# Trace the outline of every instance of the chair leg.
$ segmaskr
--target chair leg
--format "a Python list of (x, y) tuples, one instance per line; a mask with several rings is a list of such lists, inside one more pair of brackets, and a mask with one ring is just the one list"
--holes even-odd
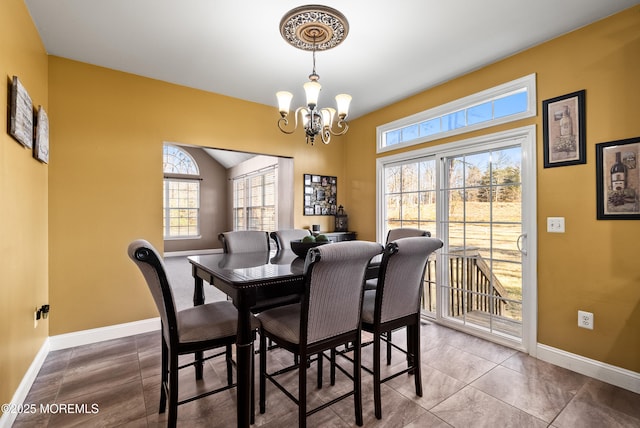
[(164, 335), (161, 340), (162, 340), (161, 349), (161, 390), (159, 408), (159, 413), (164, 413), (166, 409), (167, 396), (165, 387), (168, 387), (168, 348), (165, 342)]
[(323, 383), (323, 355), (320, 351), (317, 355), (317, 388), (321, 390)]
[(406, 333), (407, 353), (406, 354), (407, 368), (411, 370), (407, 373), (410, 375), (414, 374), (413, 366), (414, 368), (413, 353), (414, 346), (413, 342), (414, 336), (412, 332), (412, 325), (407, 325), (405, 329)]
[(260, 413), (264, 415), (266, 408), (266, 362), (267, 342), (265, 336), (261, 331), (260, 336), (260, 341), (259, 362), (260, 366), (259, 369), (260, 373), (259, 374), (260, 378), (259, 380), (260, 394), (259, 401)]
[[(353, 375), (354, 381), (354, 404), (356, 424), (359, 426), (363, 425), (362, 395), (361, 380), (361, 339), (359, 339), (354, 342), (354, 362), (353, 366), (354, 371)], [(333, 355), (335, 359), (335, 354), (333, 354)]]
[(196, 380), (201, 380), (203, 377), (203, 352), (201, 351), (197, 351), (194, 355), (196, 362), (194, 366), (195, 370), (195, 376)]
[(374, 338), (373, 342), (374, 348), (373, 362), (374, 370), (373, 378), (374, 388), (374, 401), (375, 415), (377, 419), (382, 419), (381, 406), (381, 365), (380, 361), (381, 355), (381, 332), (374, 332)]
[(168, 428), (174, 428), (177, 426), (178, 388), (178, 355), (174, 354), (170, 350), (169, 363), (168, 400), (169, 404), (168, 421)]
[(299, 364), (298, 369), (299, 379), (298, 383), (299, 385), (298, 410), (299, 428), (306, 428), (306, 411), (307, 407), (306, 398), (307, 387), (306, 382), (306, 376), (307, 364), (302, 364), (303, 361), (308, 361), (309, 356), (305, 353), (301, 353), (300, 358), (301, 364)]
[(411, 327), (413, 332), (412, 349), (414, 369), (413, 373), (414, 377), (416, 392), (417, 396), (422, 397), (423, 393), (422, 392), (421, 365), (421, 358), (420, 335), (420, 321), (418, 318), (417, 324)]
[(387, 341), (387, 350), (386, 348), (387, 356), (387, 365), (391, 365), (391, 358), (392, 348), (391, 344), (392, 340), (392, 330), (390, 330), (386, 333)]
[(250, 376), (251, 382), (251, 393), (250, 391), (251, 399), (251, 408), (250, 423), (252, 426), (255, 422), (255, 359), (254, 346), (252, 342), (251, 347), (251, 372)]
[(336, 371), (335, 369), (336, 367), (336, 349), (332, 347), (330, 355), (330, 382), (331, 386), (334, 386), (336, 377), (335, 375)]
[(233, 375), (232, 354), (232, 347), (230, 344), (226, 345), (226, 349), (225, 356), (226, 360), (227, 380), (228, 386), (231, 386), (233, 383)]

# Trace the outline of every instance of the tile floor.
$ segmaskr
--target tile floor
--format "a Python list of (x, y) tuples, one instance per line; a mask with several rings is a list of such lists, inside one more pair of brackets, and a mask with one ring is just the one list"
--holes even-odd
[[(411, 376), (403, 375), (384, 384), (382, 392), (383, 418), (377, 421), (373, 412), (372, 377), (363, 371), (363, 392), (364, 426), (369, 427), (615, 427), (640, 427), (640, 395), (537, 360), (516, 351), (431, 323), (422, 326), (423, 397), (416, 397)], [(75, 413), (55, 411), (21, 414), (12, 427), (45, 427), (98, 426), (153, 427), (165, 425), (166, 417), (158, 414), (160, 371), (160, 335), (156, 332), (52, 352), (48, 356), (25, 402), (38, 405), (87, 404), (86, 411)], [(178, 422), (180, 427), (235, 427), (235, 388), (179, 407)], [(271, 384), (267, 383), (267, 410), (265, 414), (256, 414), (256, 427), (284, 427), (297, 425), (296, 406)], [(311, 416), (308, 420), (309, 427), (354, 427), (353, 399), (346, 399)], [(181, 393), (217, 385), (224, 381), (224, 363), (218, 359), (206, 362), (204, 380), (197, 386), (191, 369), (185, 369), (180, 377)], [(316, 390), (313, 365), (309, 371), (309, 402), (316, 403), (350, 386), (350, 381), (339, 373), (336, 385)], [(291, 361), (291, 356), (281, 349), (269, 353), (269, 368)], [(371, 365), (371, 346), (363, 351), (363, 365)], [(284, 381), (295, 388), (296, 374), (288, 374)], [(394, 364), (402, 364), (402, 357), (397, 353), (393, 359)], [(394, 340), (405, 336), (396, 332)]]

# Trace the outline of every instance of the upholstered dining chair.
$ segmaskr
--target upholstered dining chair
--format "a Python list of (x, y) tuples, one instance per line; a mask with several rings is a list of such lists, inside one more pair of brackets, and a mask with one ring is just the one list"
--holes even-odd
[[(164, 413), (168, 402), (168, 427), (175, 427), (177, 423), (177, 414), (178, 406), (234, 387), (232, 368), (232, 346), (236, 341), (237, 311), (231, 302), (225, 301), (209, 303), (177, 311), (171, 286), (167, 277), (164, 262), (155, 248), (145, 240), (134, 240), (128, 247), (128, 255), (138, 267), (144, 276), (160, 315), (161, 323), (161, 388), (159, 413)], [(202, 365), (205, 360), (224, 355), (226, 359), (227, 382), (225, 386), (183, 399), (178, 401), (178, 371), (184, 367), (196, 366), (196, 381), (202, 378)], [(194, 361), (178, 366), (178, 356), (186, 354), (195, 354)], [(223, 351), (202, 359), (202, 352), (224, 347)], [(258, 330), (259, 322), (252, 317), (252, 329)]]
[[(428, 259), (432, 252), (442, 247), (442, 240), (430, 237), (422, 236), (397, 239), (386, 245), (382, 258), (376, 289), (364, 291), (362, 314), (362, 329), (373, 334), (373, 348), (373, 370), (363, 367), (365, 371), (372, 372), (374, 377), (374, 406), (377, 419), (382, 418), (381, 401), (381, 384), (386, 381), (404, 373), (413, 373), (414, 377), (416, 394), (422, 397), (422, 385), (420, 363), (420, 335), (421, 301), (424, 274)], [(407, 355), (407, 368), (381, 380), (380, 345), (383, 340)], [(405, 326), (407, 330), (407, 348), (403, 349), (391, 343), (391, 336), (383, 334)]]
[(224, 253), (228, 253), (265, 252), (269, 252), (270, 248), (268, 231), (243, 230), (241, 231), (230, 231), (221, 233), (217, 236), (222, 244)]
[[(305, 293), (300, 303), (285, 306), (265, 311), (257, 315), (262, 325), (260, 332), (260, 412), (264, 413), (266, 409), (265, 393), (267, 379), (280, 389), (298, 405), (299, 427), (305, 427), (307, 416), (351, 395), (354, 396), (355, 417), (357, 425), (362, 426), (362, 415), (360, 353), (361, 336), (360, 317), (364, 275), (370, 259), (382, 251), (382, 246), (377, 243), (362, 241), (346, 241), (313, 248), (307, 254), (305, 261)], [(345, 370), (340, 370), (353, 379), (353, 389), (318, 407), (307, 411), (307, 392), (306, 373), (309, 357), (317, 354), (320, 364), (323, 351), (332, 349), (347, 342), (355, 343), (352, 376)], [(282, 348), (299, 356), (298, 363), (270, 374), (267, 370), (267, 337)], [(275, 379), (278, 375), (298, 369), (298, 398), (294, 397)]]
[(396, 228), (394, 229), (390, 229), (387, 234), (386, 243), (387, 244), (398, 239), (409, 237), (424, 236), (431, 237), (431, 232), (416, 228)]
[[(397, 228), (393, 229), (390, 229), (387, 234), (385, 245), (397, 239), (409, 237), (421, 236), (425, 236), (430, 237), (431, 233), (427, 231), (416, 228)], [(365, 290), (371, 289), (375, 289), (377, 282), (377, 278), (371, 278), (366, 281), (365, 286)]]
[[(431, 232), (416, 228), (406, 228), (400, 228), (390, 229), (387, 234), (385, 245), (397, 239), (409, 237), (425, 236), (430, 237)], [(391, 365), (392, 346), (391, 348), (392, 331), (388, 331), (387, 334), (388, 343), (387, 350), (387, 365)], [(371, 278), (366, 280), (365, 285), (365, 290), (371, 290), (376, 288), (378, 280), (377, 278)]]
[(311, 235), (311, 231), (307, 229), (283, 229), (281, 230), (273, 231), (270, 235), (277, 245), (278, 249), (291, 249), (290, 241), (295, 240), (302, 239), (306, 236)]

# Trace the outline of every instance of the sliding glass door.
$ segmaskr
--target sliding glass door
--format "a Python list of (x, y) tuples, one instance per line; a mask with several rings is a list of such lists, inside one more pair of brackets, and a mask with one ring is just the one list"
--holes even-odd
[(425, 277), (423, 300), (424, 316), (524, 350), (528, 347), (526, 342), (535, 331), (535, 243), (530, 237), (535, 237), (535, 137), (533, 127), (379, 159), (378, 164), (382, 190), (379, 194), (379, 238), (386, 236), (386, 231), (398, 227), (415, 227), (430, 231), (432, 235), (443, 240), (444, 246), (430, 262)]

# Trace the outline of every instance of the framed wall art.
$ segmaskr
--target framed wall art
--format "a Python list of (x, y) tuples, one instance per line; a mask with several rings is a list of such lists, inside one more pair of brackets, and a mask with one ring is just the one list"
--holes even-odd
[(32, 101), (28, 93), (21, 83), (17, 76), (13, 76), (12, 81), (9, 126), (9, 134), (26, 147), (31, 149), (33, 145), (33, 106)]
[(544, 164), (545, 168), (582, 164), (586, 164), (585, 90), (575, 92), (543, 101), (543, 132)]
[(36, 128), (34, 150), (33, 154), (36, 159), (44, 163), (48, 163), (49, 159), (49, 124), (48, 117), (45, 110), (42, 106), (39, 105), (36, 122)]
[(640, 153), (640, 137), (596, 144), (597, 208), (597, 219), (618, 219), (622, 220), (635, 219), (640, 219), (640, 204), (639, 200), (640, 182), (640, 168), (638, 164), (638, 157)]
[(304, 215), (335, 215), (337, 211), (336, 203), (337, 201), (337, 177), (331, 176), (326, 176), (310, 174), (304, 174), (304, 196)]

